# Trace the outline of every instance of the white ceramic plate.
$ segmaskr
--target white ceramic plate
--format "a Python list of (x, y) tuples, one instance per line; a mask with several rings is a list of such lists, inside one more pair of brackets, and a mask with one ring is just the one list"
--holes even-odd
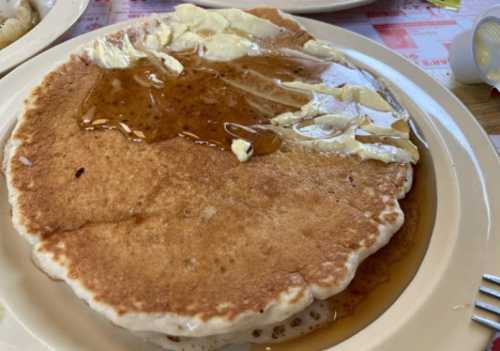
[[(397, 54), (366, 38), (343, 29), (309, 19), (300, 19), (304, 26), (321, 39), (329, 40), (359, 62), (376, 72), (397, 87), (402, 102), (411, 112), (430, 148), (436, 172), (438, 206), (434, 231), (428, 251), (416, 276), (400, 297), (385, 313), (363, 330), (335, 347), (335, 351), (362, 351), (439, 350), (469, 351), (484, 349), (491, 332), (469, 320), (474, 311), (471, 304), (476, 297), (481, 275), (485, 272), (500, 273), (500, 254), (497, 249), (500, 245), (500, 161), (487, 136), (470, 113), (455, 96), (416, 66)], [(117, 351), (156, 350), (154, 346), (144, 344), (124, 331), (115, 327), (93, 312), (62, 283), (53, 282), (35, 268), (30, 259), (30, 248), (11, 226), (6, 190), (2, 184), (0, 191), (0, 296), (7, 307), (28, 331), (52, 350), (96, 350)], [(5, 141), (9, 134), (21, 109), (23, 99), (48, 71), (67, 58), (69, 52), (84, 42), (126, 25), (122, 23), (95, 31), (73, 39), (47, 51), (14, 70), (0, 81), (0, 140)]]
[(72, 26), (85, 10), (90, 0), (32, 0), (32, 2), (41, 14), (42, 19), (35, 27), (23, 36), (8, 46), (0, 50), (0, 76), (4, 73), (33, 56), (48, 46), (52, 43)]
[(368, 4), (373, 2), (376, 0), (242, 0), (238, 1), (228, 0), (188, 0), (188, 1), (199, 5), (211, 7), (227, 7), (250, 8), (256, 7), (260, 5), (265, 5), (272, 6), (291, 13), (314, 13), (332, 11), (337, 11), (356, 7)]

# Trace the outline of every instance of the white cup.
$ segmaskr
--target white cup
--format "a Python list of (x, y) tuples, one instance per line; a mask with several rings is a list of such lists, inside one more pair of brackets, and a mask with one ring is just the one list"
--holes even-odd
[(449, 61), (455, 77), (459, 81), (467, 84), (484, 82), (496, 87), (500, 88), (500, 4), (488, 10), (478, 17), (472, 29), (463, 32), (456, 36), (450, 47)]

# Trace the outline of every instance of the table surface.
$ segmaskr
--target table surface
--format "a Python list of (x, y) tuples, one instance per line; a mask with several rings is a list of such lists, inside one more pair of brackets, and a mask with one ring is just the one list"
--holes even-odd
[[(464, 30), (471, 27), (476, 16), (493, 5), (500, 4), (500, 0), (462, 0), (460, 11), (451, 11), (437, 8), (422, 0), (380, 0), (370, 5), (354, 9), (333, 13), (324, 13), (307, 16), (346, 28), (371, 38), (386, 45), (418, 64), (435, 79), (450, 89), (471, 111), (490, 136), (498, 151), (500, 152), (500, 93), (496, 93), (488, 86), (483, 84), (473, 85), (462, 85), (454, 80), (448, 62), (448, 48), (455, 35)], [(172, 0), (91, 0), (86, 12), (70, 31), (61, 38), (60, 42), (88, 31), (110, 24), (151, 13), (170, 11), (174, 6), (184, 2)], [(4, 312), (0, 305), (0, 350), (11, 351), (29, 351), (47, 350), (43, 346), (20, 327), (9, 314)]]

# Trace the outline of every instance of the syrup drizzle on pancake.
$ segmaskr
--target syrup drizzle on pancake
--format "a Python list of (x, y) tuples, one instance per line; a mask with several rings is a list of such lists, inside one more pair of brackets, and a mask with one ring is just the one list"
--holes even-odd
[[(283, 87), (282, 82), (300, 81), (310, 84), (324, 83), (332, 87), (342, 87), (348, 83), (373, 88), (362, 71), (332, 62), (325, 62), (311, 58), (274, 53), (262, 56), (247, 56), (227, 62), (209, 61), (189, 52), (171, 54), (184, 66), (183, 72), (178, 76), (165, 68), (153, 58), (145, 58), (124, 69), (101, 69), (94, 87), (82, 104), (77, 115), (79, 126), (86, 130), (116, 129), (132, 141), (149, 143), (170, 139), (178, 136), (188, 138), (196, 143), (229, 150), (233, 139), (244, 139), (251, 143), (254, 155), (265, 155), (275, 151), (283, 144), (279, 135), (270, 128), (270, 119), (282, 113), (297, 111), (311, 100), (312, 96), (310, 92), (299, 91)], [(364, 107), (363, 114), (374, 120), (387, 119), (386, 125), (394, 124), (394, 116), (390, 113), (385, 114)], [(391, 138), (371, 138), (368, 142), (394, 144)], [(406, 123), (398, 119), (405, 127)]]
[[(180, 76), (174, 76), (149, 59), (142, 59), (128, 69), (102, 69), (93, 89), (82, 104), (78, 122), (81, 128), (88, 130), (117, 129), (133, 141), (157, 142), (179, 136), (188, 138), (197, 143), (218, 147), (223, 150), (228, 150), (233, 139), (241, 138), (252, 142), (255, 155), (266, 155), (280, 148), (281, 142), (277, 134), (266, 128), (271, 118), (280, 113), (296, 110), (310, 100), (310, 95), (280, 87), (277, 81), (298, 79), (314, 82), (321, 81), (320, 75), (328, 68), (327, 64), (314, 62), (303, 59), (283, 56), (266, 56), (246, 57), (228, 62), (211, 62), (190, 54), (175, 57), (186, 67)], [(238, 88), (239, 84), (244, 84), (246, 88)], [(248, 95), (248, 89), (256, 92)]]

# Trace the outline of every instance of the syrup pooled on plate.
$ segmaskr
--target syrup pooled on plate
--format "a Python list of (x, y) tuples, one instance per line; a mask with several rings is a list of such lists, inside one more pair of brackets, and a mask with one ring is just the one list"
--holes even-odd
[(419, 163), (414, 166), (414, 183), (412, 189), (404, 199), (400, 200), (401, 207), (405, 214), (405, 221), (401, 229), (395, 234), (387, 245), (368, 258), (360, 265), (352, 282), (343, 292), (326, 300), (329, 305), (333, 320), (327, 325), (308, 334), (282, 343), (262, 344), (253, 346), (251, 351), (317, 351), (324, 350), (335, 345), (352, 336), (374, 321), (395, 302), (414, 277), (421, 263), (427, 249), (431, 236), (434, 224), (436, 205), (436, 193), (434, 172), (431, 155), (423, 140), (419, 138), (416, 128), (412, 128), (413, 133), (412, 140), (418, 147), (421, 157)]

